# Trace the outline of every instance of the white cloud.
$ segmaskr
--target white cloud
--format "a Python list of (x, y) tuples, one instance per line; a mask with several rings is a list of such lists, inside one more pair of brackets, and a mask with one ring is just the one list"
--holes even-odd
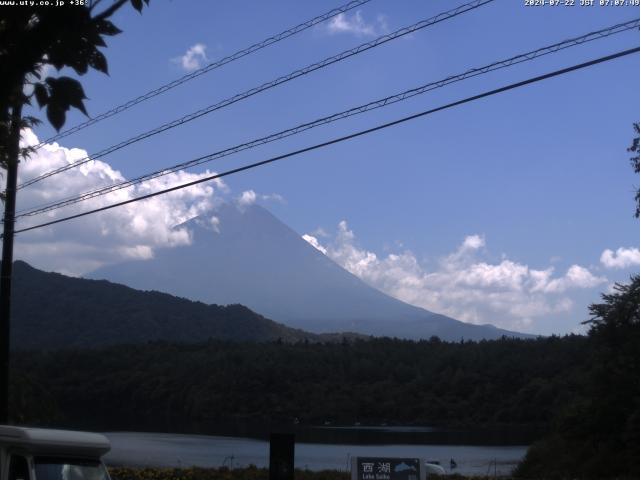
[(615, 252), (609, 249), (604, 250), (599, 261), (607, 268), (618, 269), (628, 268), (634, 266), (640, 265), (640, 250), (636, 248), (626, 248), (620, 247)]
[(320, 227), (318, 228), (312, 232), (311, 232), (314, 236), (319, 237), (317, 236), (325, 238), (330, 236), (329, 235), (323, 228)]
[(383, 14), (378, 14), (376, 18), (381, 33), (387, 33), (389, 32), (388, 19), (387, 15)]
[(276, 203), (285, 204), (286, 202), (285, 198), (281, 195), (276, 193), (270, 193), (272, 194), (261, 195), (261, 199), (268, 202), (272, 202)]
[[(188, 245), (191, 241), (191, 233), (180, 224), (211, 209), (217, 194), (227, 190), (226, 184), (218, 179), (71, 221), (19, 234), (16, 238), (16, 258), (24, 259), (38, 267), (74, 275), (86, 273), (105, 264), (133, 258), (144, 259), (152, 257), (155, 248)], [(18, 195), (18, 211), (55, 200), (72, 196), (80, 192), (121, 182), (126, 178), (103, 161), (93, 160), (81, 166), (44, 180), (21, 190)], [(208, 171), (198, 174), (179, 171), (61, 209), (37, 216), (20, 218), (17, 227), (22, 228), (136, 197), (171, 186), (188, 182), (213, 174)], [(52, 169), (66, 165), (87, 155), (86, 151), (75, 148), (67, 149), (55, 143), (45, 145), (19, 166), (19, 182), (32, 178)], [(35, 145), (39, 139), (28, 129), (23, 135), (22, 145)]]
[(139, 259), (145, 260), (146, 259), (150, 259), (154, 257), (154, 253), (152, 248), (148, 245), (135, 245), (133, 246), (123, 246), (119, 247), (119, 251), (124, 258)]
[(183, 56), (172, 59), (173, 62), (179, 64), (185, 71), (189, 72), (197, 70), (203, 66), (208, 60), (206, 53), (206, 45), (201, 43), (197, 43), (186, 50)]
[(462, 245), (462, 249), (467, 250), (477, 250), (485, 246), (485, 241), (484, 237), (477, 235), (471, 235), (466, 237)]
[(217, 216), (213, 215), (212, 216), (202, 215), (196, 219), (196, 223), (201, 227), (220, 234), (220, 220)]
[(252, 190), (247, 190), (249, 191), (245, 191), (238, 197), (237, 201), (240, 206), (248, 206), (254, 204), (256, 201), (257, 196), (255, 192)]
[(311, 235), (306, 234), (301, 236), (306, 241), (312, 246), (321, 252), (326, 255), (327, 254), (327, 250), (320, 244), (317, 238)]
[(551, 280), (544, 288), (544, 291), (549, 292), (562, 292), (572, 288), (591, 288), (607, 282), (606, 278), (602, 277), (597, 277), (594, 275), (587, 269), (578, 265), (572, 265), (563, 277)]
[(479, 258), (486, 245), (484, 237), (479, 235), (468, 235), (455, 251), (441, 259), (434, 271), (429, 271), (423, 267), (412, 252), (392, 253), (381, 257), (357, 246), (355, 235), (342, 220), (333, 240), (328, 240), (321, 244), (316, 237), (304, 235), (305, 240), (349, 271), (371, 285), (400, 300), (471, 323), (491, 323), (505, 328), (530, 330), (536, 317), (570, 311), (573, 306), (572, 300), (564, 294), (569, 290), (591, 288), (606, 282), (604, 278), (595, 276), (587, 269), (578, 265), (571, 266), (564, 275), (555, 277), (553, 266), (543, 270), (533, 269), (526, 265), (503, 257), (500, 262), (492, 263)]
[(609, 294), (609, 295), (617, 293), (616, 288), (616, 282), (612, 282), (608, 284), (606, 289), (604, 293)]
[(244, 207), (255, 204), (259, 200), (266, 202), (273, 202), (283, 204), (285, 203), (285, 199), (280, 195), (276, 193), (266, 194), (258, 194), (252, 190), (246, 190), (241, 195), (236, 198), (237, 203), (240, 207)]
[(471, 287), (508, 289), (514, 291), (521, 291), (524, 287), (524, 283), (529, 274), (529, 270), (527, 266), (507, 260), (504, 260), (498, 264), (490, 264), (483, 262), (475, 263), (460, 271), (457, 279), (457, 283), (467, 285)]
[(360, 37), (365, 36), (376, 36), (388, 32), (387, 17), (381, 14), (378, 15), (375, 22), (366, 22), (363, 17), (361, 11), (357, 11), (351, 15), (342, 13), (334, 17), (327, 23), (326, 28), (327, 32), (331, 34), (347, 33), (355, 35)]

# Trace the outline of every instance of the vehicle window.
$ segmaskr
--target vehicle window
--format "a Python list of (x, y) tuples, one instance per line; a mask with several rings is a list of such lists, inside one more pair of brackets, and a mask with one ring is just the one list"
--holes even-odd
[(35, 480), (109, 480), (106, 470), (101, 462), (93, 460), (66, 459), (47, 457), (35, 457)]
[(8, 480), (29, 480), (29, 472), (28, 463), (25, 457), (20, 455), (12, 455), (10, 458), (9, 469), (9, 473)]

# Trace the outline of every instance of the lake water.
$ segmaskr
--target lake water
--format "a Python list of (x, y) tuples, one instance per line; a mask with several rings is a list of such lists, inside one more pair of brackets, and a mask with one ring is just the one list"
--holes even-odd
[[(223, 465), (241, 467), (252, 464), (262, 468), (269, 465), (269, 444), (267, 440), (239, 437), (149, 433), (111, 432), (106, 434), (112, 445), (112, 450), (105, 458), (107, 465), (168, 467), (219, 467)], [(451, 458), (455, 459), (458, 467), (452, 472), (469, 475), (485, 475), (489, 474), (507, 475), (525, 455), (527, 447), (522, 445), (481, 445), (394, 443), (359, 444), (353, 443), (317, 443), (301, 441), (296, 436), (295, 455), (295, 466), (300, 469), (319, 470), (327, 469), (348, 470), (350, 456), (361, 456), (414, 457), (440, 461), (443, 467), (450, 473), (449, 462)], [(393, 434), (388, 438), (393, 441)], [(429, 431), (423, 428), (422, 433)]]

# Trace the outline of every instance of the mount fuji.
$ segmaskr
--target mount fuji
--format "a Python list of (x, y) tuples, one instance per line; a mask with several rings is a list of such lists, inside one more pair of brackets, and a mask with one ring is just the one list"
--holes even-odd
[(260, 314), (289, 326), (317, 333), (336, 332), (354, 332), (371, 335), (415, 339), (429, 339), (432, 335), (448, 341), (495, 339), (502, 336), (525, 337), (529, 335), (503, 330), (490, 325), (472, 325), (404, 303), (368, 285), (344, 269), (310, 245), (298, 234), (261, 206), (253, 205), (245, 207), (224, 203), (213, 212), (218, 222), (211, 223), (211, 216), (194, 218), (183, 224), (191, 231), (192, 241), (188, 246), (158, 249), (152, 259), (130, 261), (100, 268), (86, 277), (107, 280), (141, 290), (154, 290), (210, 304), (242, 304)]

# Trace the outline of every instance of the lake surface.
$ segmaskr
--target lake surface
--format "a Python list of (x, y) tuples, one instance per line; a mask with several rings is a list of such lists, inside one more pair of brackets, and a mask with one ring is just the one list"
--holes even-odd
[[(387, 429), (361, 427), (344, 429), (353, 434), (356, 429), (361, 436), (369, 429), (374, 430), (378, 441), (365, 444), (349, 443), (317, 443), (296, 439), (295, 452), (295, 466), (300, 469), (319, 470), (327, 469), (348, 470), (350, 456), (362, 456), (415, 457), (439, 461), (449, 473), (449, 462), (452, 457), (457, 463), (457, 468), (452, 472), (470, 475), (485, 475), (489, 474), (507, 475), (526, 454), (527, 445), (480, 445), (397, 443), (392, 441), (399, 433), (425, 434), (433, 431), (432, 429), (411, 427), (403, 432), (395, 429), (404, 427), (387, 427)], [(262, 468), (269, 465), (269, 442), (263, 439), (240, 437), (154, 433), (111, 432), (104, 434), (111, 440), (112, 450), (105, 458), (107, 465), (170, 467), (219, 467), (223, 465), (241, 467), (252, 464)], [(323, 430), (335, 437), (342, 432), (341, 427), (331, 427)], [(380, 435), (386, 431), (388, 443), (380, 442)]]

